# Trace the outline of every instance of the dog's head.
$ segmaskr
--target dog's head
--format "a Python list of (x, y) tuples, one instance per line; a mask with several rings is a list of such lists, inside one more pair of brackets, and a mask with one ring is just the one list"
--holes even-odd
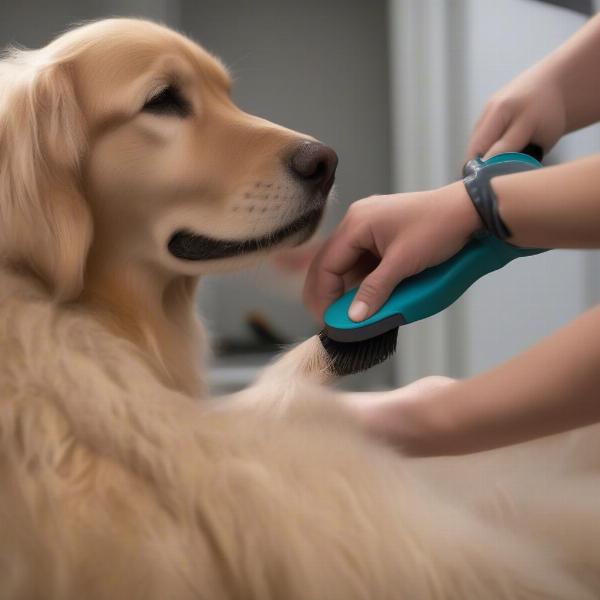
[(243, 112), (230, 99), (230, 78), (217, 59), (183, 36), (151, 22), (129, 19), (109, 19), (74, 29), (40, 50), (11, 52), (0, 64), (0, 250), (4, 261), (36, 272), (60, 298), (72, 298), (82, 290), (89, 247), (98, 255), (109, 254), (115, 267), (137, 261), (167, 272), (194, 275), (230, 267), (284, 243), (296, 244), (308, 238), (317, 226), (333, 182), (337, 159), (333, 150), (313, 139)]

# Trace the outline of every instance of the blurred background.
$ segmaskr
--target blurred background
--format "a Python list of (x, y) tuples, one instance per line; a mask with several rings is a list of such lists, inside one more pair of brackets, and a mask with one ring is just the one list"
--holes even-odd
[[(367, 195), (424, 189), (459, 178), (469, 131), (490, 94), (565, 40), (600, 7), (593, 1), (489, 0), (233, 0), (56, 0), (44, 2), (4, 0), (0, 13), (0, 43), (38, 47), (78, 21), (116, 15), (149, 17), (182, 31), (222, 58), (235, 77), (234, 99), (245, 110), (316, 137), (336, 148), (340, 158), (335, 195), (320, 234), (323, 238), (340, 219), (351, 202)], [(457, 304), (434, 318), (400, 329), (398, 353), (391, 361), (358, 377), (348, 378), (342, 385), (356, 390), (395, 387), (427, 374), (470, 375), (490, 367), (519, 352), (600, 300), (600, 256), (597, 252), (555, 251), (517, 262), (477, 283)], [(216, 391), (229, 391), (246, 385), (282, 344), (305, 339), (319, 329), (300, 304), (305, 255), (287, 255), (242, 274), (207, 278), (200, 285), (199, 308), (217, 347), (211, 370), (212, 385)], [(549, 164), (600, 151), (600, 129), (596, 126), (564, 138), (546, 160)]]

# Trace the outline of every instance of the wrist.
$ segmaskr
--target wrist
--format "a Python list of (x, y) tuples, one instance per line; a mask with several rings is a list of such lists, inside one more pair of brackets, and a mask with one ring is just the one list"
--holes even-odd
[(461, 180), (443, 187), (439, 190), (447, 200), (449, 207), (449, 217), (452, 224), (457, 226), (466, 240), (475, 233), (483, 228), (483, 223), (468, 193), (462, 180)]
[(473, 159), (465, 165), (463, 182), (465, 190), (480, 218), (484, 231), (504, 241), (513, 236), (512, 232), (500, 215), (498, 204), (498, 198), (492, 182), (501, 176), (517, 174), (537, 169), (541, 166), (538, 161), (523, 154), (517, 155), (505, 153), (493, 157), (485, 161), (478, 158)]

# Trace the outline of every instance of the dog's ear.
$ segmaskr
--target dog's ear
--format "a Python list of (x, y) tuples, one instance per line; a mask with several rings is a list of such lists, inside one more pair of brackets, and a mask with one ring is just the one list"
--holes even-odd
[(86, 259), (92, 236), (91, 213), (82, 196), (80, 167), (86, 144), (84, 121), (76, 97), (70, 64), (37, 64), (34, 52), (18, 51), (0, 63), (0, 259), (40, 277), (57, 300), (70, 300), (78, 296), (82, 289)]

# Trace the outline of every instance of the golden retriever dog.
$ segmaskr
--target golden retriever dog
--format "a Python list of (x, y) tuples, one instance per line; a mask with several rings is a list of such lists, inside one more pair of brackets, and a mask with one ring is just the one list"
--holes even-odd
[(338, 392), (327, 390), (328, 361), (316, 337), (287, 352), (246, 390), (226, 398), (208, 398), (202, 360), (204, 337), (193, 306), (200, 275), (241, 266), (283, 246), (302, 243), (316, 227), (332, 184), (337, 158), (332, 150), (310, 137), (243, 113), (229, 99), (230, 79), (219, 61), (185, 37), (159, 25), (136, 19), (110, 19), (75, 28), (40, 50), (9, 52), (0, 63), (0, 600), (208, 600), (233, 599), (280, 600), (591, 599), (600, 597), (600, 457), (595, 430), (468, 458), (410, 460), (363, 433)]

